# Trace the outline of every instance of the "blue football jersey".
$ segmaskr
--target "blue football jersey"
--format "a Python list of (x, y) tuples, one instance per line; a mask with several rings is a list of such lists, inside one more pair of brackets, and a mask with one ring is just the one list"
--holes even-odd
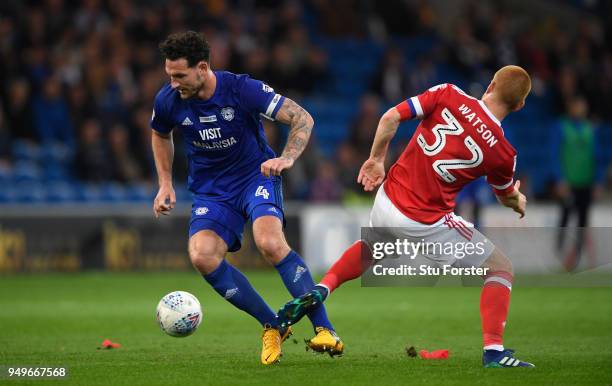
[(213, 96), (206, 101), (197, 98), (181, 99), (178, 92), (172, 89), (169, 83), (164, 85), (156, 96), (151, 121), (151, 127), (158, 132), (166, 134), (177, 128), (182, 132), (187, 148), (189, 170), (188, 187), (194, 193), (212, 198), (224, 199), (233, 197), (248, 185), (248, 181), (260, 174), (260, 165), (267, 160), (276, 156), (268, 144), (265, 137), (261, 120), (262, 115), (273, 120), (283, 103), (285, 98), (261, 81), (252, 79), (247, 75), (239, 75), (224, 71), (214, 71), (217, 82)]

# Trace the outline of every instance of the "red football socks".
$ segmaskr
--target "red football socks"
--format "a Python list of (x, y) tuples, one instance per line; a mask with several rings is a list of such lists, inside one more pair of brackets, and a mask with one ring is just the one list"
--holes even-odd
[(503, 350), (503, 334), (509, 307), (511, 287), (513, 277), (509, 272), (501, 271), (494, 271), (486, 275), (484, 284), (481, 295), (480, 306), (481, 320), (482, 318), (483, 343), (485, 349), (492, 349)]
[[(324, 276), (320, 283), (328, 288), (330, 294), (332, 292), (338, 287), (345, 282), (359, 277), (370, 265), (372, 260), (370, 251), (367, 245), (360, 240), (356, 242), (344, 252), (342, 256), (337, 260)], [(362, 262), (362, 251), (364, 256)]]

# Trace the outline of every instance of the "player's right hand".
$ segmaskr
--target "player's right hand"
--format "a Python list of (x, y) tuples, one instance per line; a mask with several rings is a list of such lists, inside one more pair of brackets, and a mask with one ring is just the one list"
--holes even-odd
[(172, 185), (162, 185), (159, 190), (154, 200), (153, 207), (154, 214), (157, 219), (160, 214), (169, 215), (171, 210), (173, 209), (176, 203), (176, 197), (175, 192)]
[(497, 197), (501, 204), (512, 209), (517, 213), (520, 214), (520, 218), (523, 218), (525, 216), (526, 208), (527, 201), (526, 196), (519, 191), (520, 185), (520, 180), (517, 180), (514, 185), (514, 192), (507, 196), (503, 197), (497, 196)]
[(514, 186), (515, 188), (515, 192), (518, 193), (516, 204), (513, 208), (514, 211), (520, 214), (520, 218), (523, 218), (525, 216), (526, 208), (527, 201), (526, 196), (519, 191), (520, 185), (520, 180), (517, 180)]
[(375, 160), (370, 158), (364, 162), (360, 170), (358, 177), (357, 182), (363, 185), (365, 191), (372, 191), (382, 183), (385, 177), (385, 173), (384, 162)]

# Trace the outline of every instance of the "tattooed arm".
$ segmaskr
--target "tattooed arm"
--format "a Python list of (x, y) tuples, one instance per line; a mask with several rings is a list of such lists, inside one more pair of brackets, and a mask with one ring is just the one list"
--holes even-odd
[(276, 120), (289, 125), (290, 129), (287, 142), (283, 151), (280, 157), (268, 160), (261, 165), (261, 172), (267, 177), (274, 175), (280, 175), (281, 171), (292, 167), (295, 160), (301, 155), (309, 140), (314, 123), (313, 119), (309, 113), (291, 99), (286, 98), (282, 106), (276, 114)]
[(313, 119), (309, 113), (291, 99), (287, 97), (277, 114), (276, 119), (281, 122), (290, 125), (290, 130), (287, 142), (281, 157), (291, 159), (295, 161), (302, 153), (309, 140), (314, 123)]

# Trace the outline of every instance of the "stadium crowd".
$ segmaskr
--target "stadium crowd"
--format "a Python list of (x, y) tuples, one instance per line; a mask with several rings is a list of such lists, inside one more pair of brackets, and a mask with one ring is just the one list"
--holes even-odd
[[(380, 114), (390, 106), (452, 77), (474, 95), (482, 92), (495, 69), (507, 63), (517, 63), (531, 72), (539, 111), (527, 113), (551, 120), (567, 113), (567, 105), (577, 96), (583, 97), (588, 108), (588, 118), (601, 131), (609, 131), (612, 114), (608, 101), (612, 99), (612, 6), (606, 1), (567, 1), (543, 18), (536, 8), (492, 2), (458, 1), (452, 18), (429, 2), (415, 1), (265, 1), (188, 0), (184, 1), (49, 0), (41, 1), (3, 1), (0, 10), (0, 177), (7, 181), (28, 165), (34, 168), (33, 176), (40, 181), (57, 180), (89, 183), (154, 184), (149, 122), (154, 95), (167, 78), (156, 46), (168, 33), (188, 29), (202, 31), (212, 45), (212, 68), (247, 73), (268, 83), (279, 92), (300, 101), (317, 98), (333, 103), (342, 97), (353, 105), (339, 125), (344, 128), (331, 149), (317, 132), (303, 157), (287, 175), (287, 198), (320, 201), (346, 200), (360, 195), (355, 179), (361, 162), (366, 158)], [(336, 47), (355, 40), (373, 48), (354, 60), (368, 59), (367, 78), (354, 80), (363, 84), (358, 95), (340, 96), (335, 86), (347, 80), (332, 70)], [(268, 139), (277, 152), (282, 149), (287, 129), (266, 121)], [(424, 41), (427, 46), (416, 58), (407, 53), (407, 45)], [(184, 156), (180, 136), (175, 137), (179, 163)], [(186, 179), (186, 168), (175, 167), (177, 182)], [(323, 120), (316, 109), (311, 111), (318, 126)], [(609, 163), (610, 153), (598, 157), (598, 163)], [(530, 146), (541, 149), (541, 142)], [(396, 145), (396, 153), (405, 142)]]

